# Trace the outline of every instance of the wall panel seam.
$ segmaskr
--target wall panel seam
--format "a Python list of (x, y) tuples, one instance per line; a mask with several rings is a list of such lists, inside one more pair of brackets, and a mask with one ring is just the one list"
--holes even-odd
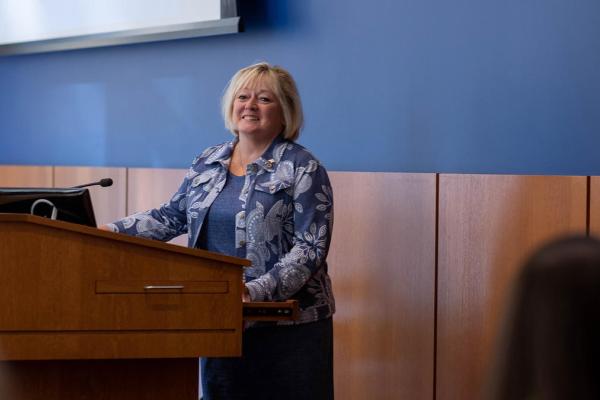
[(126, 215), (129, 215), (130, 210), (129, 209), (129, 174), (130, 168), (126, 168), (125, 171), (125, 209)]
[(435, 227), (434, 250), (434, 309), (433, 318), (434, 316), (433, 327), (433, 400), (436, 400), (437, 393), (436, 392), (437, 385), (436, 381), (437, 377), (437, 325), (438, 303), (438, 271), (439, 239), (439, 218), (440, 196), (440, 174), (436, 172), (435, 177)]

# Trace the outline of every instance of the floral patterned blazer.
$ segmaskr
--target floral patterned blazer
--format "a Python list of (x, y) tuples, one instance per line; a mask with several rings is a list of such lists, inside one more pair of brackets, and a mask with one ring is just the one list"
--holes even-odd
[[(236, 256), (249, 259), (253, 264), (245, 270), (246, 285), (252, 301), (273, 301), (293, 298), (298, 300), (301, 311), (298, 323), (311, 322), (331, 316), (335, 308), (326, 261), (333, 224), (333, 201), (331, 185), (325, 168), (302, 146), (278, 137), (261, 157), (247, 167), (244, 185), (239, 197), (243, 210), (235, 215)], [(224, 186), (236, 138), (230, 142), (208, 148), (194, 160), (179, 189), (168, 202), (157, 208), (129, 216), (109, 225), (116, 232), (166, 241), (187, 232), (189, 248), (195, 246), (209, 208)]]

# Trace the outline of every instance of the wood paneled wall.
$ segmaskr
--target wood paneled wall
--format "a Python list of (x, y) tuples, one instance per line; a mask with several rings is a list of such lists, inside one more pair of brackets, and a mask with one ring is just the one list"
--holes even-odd
[(590, 181), (590, 194), (589, 217), (589, 233), (600, 238), (600, 176), (593, 176), (588, 178)]
[[(129, 179), (127, 191), (128, 204), (127, 209), (127, 215), (137, 212), (148, 210), (168, 201), (177, 190), (181, 184), (187, 171), (182, 169), (161, 169), (139, 168), (128, 169), (128, 175)], [(187, 246), (187, 235), (182, 235), (170, 241), (170, 243), (183, 246)]]
[(335, 389), (337, 399), (431, 399), (433, 394), (434, 299), (435, 277), (435, 202), (436, 178), (434, 174), (369, 173), (338, 173), (331, 173), (334, 195), (335, 221), (329, 263), (337, 309), (334, 319)]
[[(506, 300), (513, 280), (526, 256), (547, 239), (569, 232), (584, 232), (588, 223), (592, 234), (600, 234), (600, 178), (574, 177), (377, 173), (331, 172), (335, 196), (335, 229), (328, 259), (337, 303), (337, 312), (334, 318), (336, 398), (341, 399), (479, 399), (492, 358)], [(25, 167), (0, 166), (0, 186), (69, 186), (109, 176), (116, 180), (113, 189), (92, 190), (94, 205), (101, 222), (153, 207), (169, 199), (182, 180), (186, 170)], [(186, 240), (182, 235), (176, 242), (185, 246)]]
[(101, 187), (97, 186), (89, 187), (97, 223), (99, 225), (105, 224), (113, 221), (126, 215), (126, 202), (127, 172), (126, 168), (102, 168), (80, 167), (55, 167), (54, 172), (54, 183), (55, 187), (69, 187), (98, 181), (104, 178), (113, 178), (113, 185), (109, 187)]
[(436, 398), (446, 400), (480, 399), (491, 364), (508, 294), (516, 274), (529, 254), (544, 242), (557, 236), (575, 232), (586, 233), (586, 177), (520, 176), (492, 175), (441, 175), (439, 187), (439, 255), (438, 266)]
[(53, 167), (37, 166), (20, 166), (0, 165), (0, 187), (53, 187)]

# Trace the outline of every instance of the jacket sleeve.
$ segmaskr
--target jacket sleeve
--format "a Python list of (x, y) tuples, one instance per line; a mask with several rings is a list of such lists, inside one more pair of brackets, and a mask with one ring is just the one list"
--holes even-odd
[(282, 254), (271, 270), (246, 284), (252, 301), (263, 301), (284, 300), (289, 298), (301, 289), (311, 277), (324, 265), (329, 249), (333, 224), (333, 197), (331, 185), (326, 170), (316, 160), (310, 160), (306, 166), (297, 168), (295, 175), (295, 179), (293, 194), (293, 220), (294, 232), (293, 245), (288, 253)]
[(176, 193), (172, 196), (170, 200), (157, 208), (133, 214), (107, 225), (115, 232), (124, 233), (129, 235), (143, 237), (161, 241), (168, 241), (186, 232), (187, 228), (186, 203), (186, 195), (189, 184), (189, 179), (190, 173), (188, 173)]

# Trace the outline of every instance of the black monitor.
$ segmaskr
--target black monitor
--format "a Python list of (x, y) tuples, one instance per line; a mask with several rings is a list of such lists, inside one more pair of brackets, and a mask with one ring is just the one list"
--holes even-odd
[(78, 224), (96, 227), (96, 222), (89, 192), (87, 188), (0, 188), (0, 213), (13, 213), (30, 214)]

